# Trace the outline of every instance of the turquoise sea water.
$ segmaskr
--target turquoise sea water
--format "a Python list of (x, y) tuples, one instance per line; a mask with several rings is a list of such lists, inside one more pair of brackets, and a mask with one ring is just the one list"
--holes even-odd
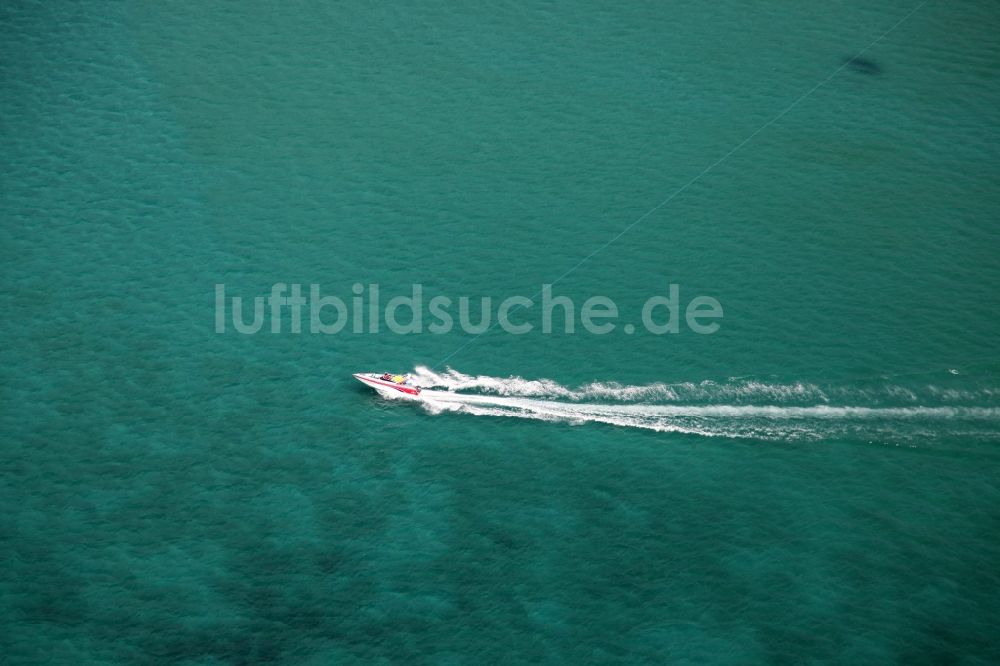
[[(793, 3), (702, 3), (342, 4), (11, 2), (0, 7), (0, 162), (2, 538), (0, 649), (5, 663), (825, 663), (986, 664), (1000, 661), (995, 629), (1000, 603), (1000, 368), (999, 317), (1000, 13), (991, 2), (928, 3), (874, 44), (917, 4), (849, 2), (823, 7)], [(637, 323), (644, 300), (679, 284), (682, 300), (711, 295), (726, 313), (716, 334), (574, 333), (404, 335), (342, 332), (333, 335), (215, 332), (215, 284), (246, 300), (267, 295), (275, 282), (314, 284), (350, 303), (352, 285), (378, 283), (384, 302), (420, 283), (429, 296), (532, 296), (711, 166), (716, 166), (556, 284), (557, 295), (613, 297), (625, 322)], [(449, 404), (383, 401), (350, 377), (366, 370), (415, 371), (423, 383), (466, 395)], [(878, 74), (840, 65), (867, 47)], [(539, 324), (537, 306), (514, 317)]]

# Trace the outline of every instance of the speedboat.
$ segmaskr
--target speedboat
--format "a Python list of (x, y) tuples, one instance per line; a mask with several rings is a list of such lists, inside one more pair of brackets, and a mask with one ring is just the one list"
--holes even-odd
[(418, 396), (421, 390), (408, 375), (395, 375), (388, 373), (354, 373), (353, 376), (359, 381), (373, 388), (385, 397), (398, 397), (402, 394), (409, 396)]

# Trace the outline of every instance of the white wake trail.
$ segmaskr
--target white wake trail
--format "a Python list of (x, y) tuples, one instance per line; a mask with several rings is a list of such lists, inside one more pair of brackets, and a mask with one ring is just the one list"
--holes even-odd
[(960, 388), (930, 384), (906, 386), (883, 382), (860, 385), (821, 385), (809, 382), (780, 382), (746, 378), (732, 378), (726, 381), (676, 382), (671, 383), (659, 382), (642, 385), (626, 385), (614, 382), (594, 382), (573, 388), (564, 386), (551, 379), (526, 379), (518, 376), (502, 377), (466, 374), (451, 368), (439, 373), (419, 365), (412, 373), (420, 386), (501, 396), (517, 396), (579, 401), (609, 400), (617, 402), (669, 403), (674, 402), (686, 403), (831, 405), (872, 404), (899, 406), (917, 406), (928, 403), (961, 406), (973, 404), (995, 406), (1000, 393), (996, 386), (964, 386)]
[[(813, 439), (841, 435), (905, 438), (917, 434), (932, 435), (945, 429), (952, 434), (975, 424), (975, 432), (1000, 433), (1000, 408), (989, 406), (936, 405), (907, 404), (903, 406), (830, 405), (828, 393), (810, 384), (768, 384), (746, 380), (724, 385), (715, 383), (631, 386), (608, 383), (595, 383), (572, 389), (551, 380), (528, 380), (518, 377), (470, 376), (451, 369), (439, 374), (419, 366), (413, 374), (424, 389), (418, 400), (430, 413), (461, 412), (475, 415), (513, 417), (578, 424), (594, 423), (700, 435), (768, 439)], [(899, 397), (910, 404), (918, 396), (897, 386), (882, 393)], [(710, 404), (677, 404), (683, 399)], [(739, 401), (765, 402), (769, 404), (743, 404)], [(596, 402), (603, 398), (614, 402)]]

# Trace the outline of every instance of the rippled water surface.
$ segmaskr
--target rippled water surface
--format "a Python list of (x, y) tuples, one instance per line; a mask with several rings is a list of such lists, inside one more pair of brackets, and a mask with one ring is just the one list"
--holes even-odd
[[(992, 3), (676, 4), (529, 3), (463, 7), (452, 4), (72, 3), (7, 2), (0, 10), (0, 309), (0, 405), (3, 656), (5, 663), (957, 663), (996, 664), (1000, 509), (1000, 351), (997, 340), (1000, 13)], [(317, 285), (351, 303), (353, 285), (379, 284), (383, 304), (420, 282), (426, 298), (531, 296), (555, 280), (557, 296), (610, 296), (634, 331), (486, 334), (300, 333), (215, 333), (216, 284), (249, 302), (279, 282)], [(681, 302), (710, 295), (725, 309), (718, 332), (653, 335), (639, 324), (643, 303), (679, 284)], [(411, 371), (426, 388), (420, 401), (384, 400), (351, 379), (352, 371)], [(540, 324), (537, 305), (514, 319)]]

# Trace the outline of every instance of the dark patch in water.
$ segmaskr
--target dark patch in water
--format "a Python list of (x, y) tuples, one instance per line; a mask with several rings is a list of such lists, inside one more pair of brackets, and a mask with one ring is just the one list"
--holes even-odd
[(882, 67), (875, 61), (860, 57), (854, 57), (852, 58), (844, 58), (842, 62), (848, 66), (854, 72), (867, 75), (877, 75), (882, 73)]

